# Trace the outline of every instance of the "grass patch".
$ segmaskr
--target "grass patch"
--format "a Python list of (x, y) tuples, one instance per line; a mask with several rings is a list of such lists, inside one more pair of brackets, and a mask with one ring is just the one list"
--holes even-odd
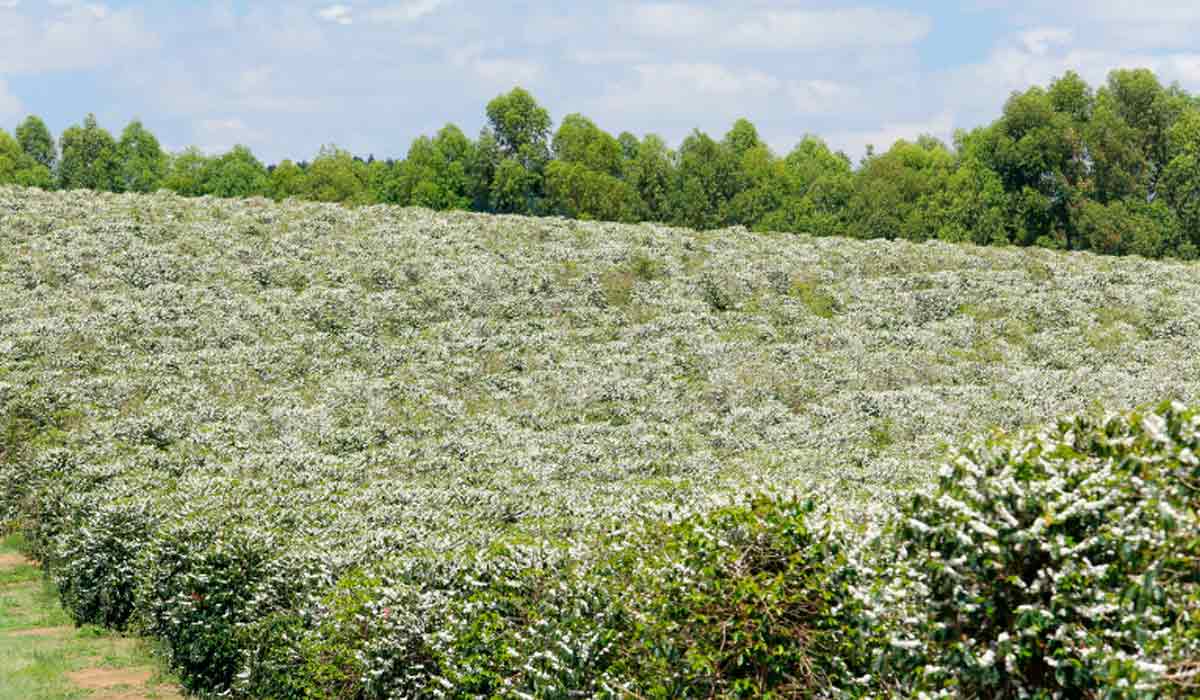
[[(120, 692), (119, 697), (128, 700), (176, 699), (180, 696), (148, 645), (138, 640), (124, 638), (94, 626), (75, 627), (59, 603), (57, 592), (37, 567), (21, 558), (26, 543), (18, 535), (0, 539), (0, 700), (71, 700)], [(121, 681), (135, 678), (137, 683)]]
[(788, 292), (789, 296), (799, 300), (811, 313), (820, 318), (829, 319), (833, 318), (838, 312), (838, 306), (836, 298), (814, 281), (802, 278), (796, 278), (792, 283)]
[(625, 307), (630, 303), (636, 281), (635, 275), (627, 270), (618, 268), (607, 271), (600, 276), (600, 284), (605, 302), (609, 307)]

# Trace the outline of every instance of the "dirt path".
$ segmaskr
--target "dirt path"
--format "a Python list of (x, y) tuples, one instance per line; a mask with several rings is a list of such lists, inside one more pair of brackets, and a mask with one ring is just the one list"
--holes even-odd
[(144, 643), (89, 626), (76, 628), (60, 605), (55, 592), (35, 566), (21, 554), (18, 539), (8, 538), (0, 542), (0, 700), (179, 700), (183, 698), (177, 686), (166, 677)]

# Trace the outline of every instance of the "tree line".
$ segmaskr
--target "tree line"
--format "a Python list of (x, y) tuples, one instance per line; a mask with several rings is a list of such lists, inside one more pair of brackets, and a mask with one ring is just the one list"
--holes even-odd
[(860, 237), (1028, 245), (1155, 257), (1200, 258), (1200, 101), (1176, 85), (1164, 86), (1149, 69), (1115, 70), (1095, 89), (1074, 72), (1008, 97), (1000, 117), (987, 126), (957, 132), (951, 145), (929, 136), (895, 142), (885, 153), (869, 150), (858, 166), (815, 136), (805, 136), (786, 156), (777, 155), (763, 142), (751, 121), (739, 119), (719, 141), (696, 129), (674, 150), (656, 135), (610, 134), (579, 113), (566, 116), (555, 130), (549, 112), (520, 87), (486, 104), (486, 125), (474, 141), (453, 124), (415, 140), (402, 160), (362, 159), (334, 146), (323, 147), (311, 162), (284, 161), (268, 167), (243, 145), (216, 156), (192, 148), (169, 155), (140, 121), (132, 121), (116, 139), (90, 115), (54, 139), (41, 118), (30, 116), (10, 135), (0, 128), (0, 184), (123, 192), (151, 192), (164, 188), (186, 196), (298, 198), (352, 204), (378, 203), (629, 222), (654, 221), (701, 229), (740, 225), (755, 229)]

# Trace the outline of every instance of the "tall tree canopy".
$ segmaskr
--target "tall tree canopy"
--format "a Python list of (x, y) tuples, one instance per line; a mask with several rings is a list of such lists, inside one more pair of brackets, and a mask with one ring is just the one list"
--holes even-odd
[(124, 191), (145, 193), (155, 191), (161, 184), (165, 176), (167, 160), (156, 137), (146, 129), (140, 121), (134, 120), (126, 126), (118, 143), (119, 173), (119, 188)]
[(16, 129), (16, 137), (24, 153), (51, 172), (57, 167), (57, 151), (53, 136), (43, 121), (35, 115), (29, 115)]
[(0, 184), (9, 184), (48, 189), (53, 186), (53, 179), (51, 171), (23, 150), (19, 142), (2, 129), (0, 129)]
[(307, 170), (305, 195), (314, 201), (357, 203), (365, 203), (367, 188), (365, 164), (355, 160), (350, 153), (330, 144), (321, 148), (317, 156)]
[(552, 144), (554, 156), (559, 161), (578, 164), (591, 170), (613, 176), (619, 176), (622, 170), (623, 154), (621, 144), (609, 134), (598, 127), (589, 119), (580, 114), (572, 114), (565, 117), (554, 137)]
[(549, 158), (548, 141), (552, 123), (548, 111), (539, 105), (530, 93), (519, 87), (506, 94), (494, 98), (486, 107), (486, 113), (490, 128), (495, 137), (503, 156), (517, 159), (529, 170), (539, 169)]
[(248, 147), (238, 144), (221, 156), (207, 159), (202, 170), (203, 187), (205, 194), (221, 197), (267, 196), (271, 191), (269, 175), (264, 165), (256, 158)]
[(727, 218), (729, 201), (737, 194), (739, 181), (738, 163), (732, 150), (697, 129), (685, 139), (680, 146), (673, 190), (672, 217), (675, 224), (700, 229), (710, 229), (725, 225)]
[(42, 120), (31, 115), (17, 127), (15, 139), (0, 131), (0, 184), (147, 192), (163, 186), (184, 195), (299, 197), (352, 204), (378, 203), (621, 221), (651, 220), (704, 229), (740, 224), (755, 230), (973, 243), (1030, 245), (1149, 256), (1200, 257), (1200, 102), (1175, 85), (1164, 85), (1149, 69), (1115, 70), (1096, 88), (1070, 70), (1047, 84), (1011, 94), (995, 122), (955, 134), (952, 146), (929, 136), (899, 141), (880, 154), (871, 149), (858, 166), (815, 136), (804, 136), (785, 157), (774, 153), (751, 121), (739, 118), (718, 141), (696, 129), (673, 151), (659, 135), (610, 134), (582, 114), (568, 114), (554, 132), (550, 113), (521, 87), (498, 96), (485, 105), (486, 123), (474, 141), (452, 124), (412, 142), (403, 161), (362, 159), (333, 146), (323, 147), (311, 164), (286, 160), (268, 169), (245, 145), (216, 156), (191, 149), (165, 156), (156, 138), (138, 121), (130, 122), (117, 143), (91, 116), (63, 132), (58, 148)]
[(109, 132), (99, 126), (94, 114), (88, 114), (81, 126), (77, 125), (66, 129), (61, 138), (61, 163), (59, 169), (60, 186), (66, 189), (78, 189), (83, 188), (97, 190), (117, 191), (120, 184), (120, 163), (117, 143)]
[(400, 167), (398, 200), (408, 204), (436, 209), (469, 209), (478, 186), (474, 179), (475, 146), (456, 125), (446, 125), (434, 138), (420, 137), (411, 145), (406, 159)]

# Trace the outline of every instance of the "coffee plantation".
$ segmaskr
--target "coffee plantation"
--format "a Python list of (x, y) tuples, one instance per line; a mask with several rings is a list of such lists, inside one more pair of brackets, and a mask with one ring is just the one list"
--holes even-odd
[(427, 211), (423, 209), (0, 188), (0, 519), (23, 534), (76, 619), (157, 637), (189, 690), (249, 697), (1183, 697), (1200, 695), (1200, 419), (1189, 407), (1200, 400), (1200, 268), (1195, 264), (1021, 248), (864, 240)]

